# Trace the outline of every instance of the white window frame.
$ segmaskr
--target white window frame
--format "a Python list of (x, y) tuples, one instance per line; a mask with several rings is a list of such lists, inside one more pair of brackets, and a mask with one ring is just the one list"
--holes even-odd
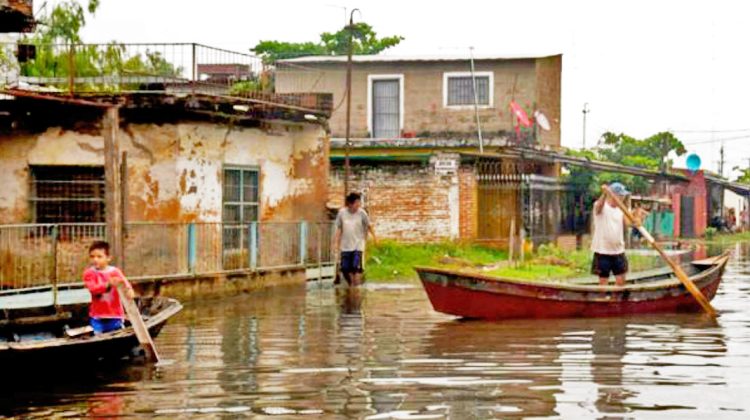
[[(461, 110), (474, 109), (475, 105), (474, 104), (464, 105), (448, 105), (448, 80), (452, 77), (472, 77), (472, 72), (443, 72), (443, 107), (449, 109)], [(489, 104), (478, 104), (478, 109), (488, 109), (494, 107), (494, 72), (490, 71), (474, 71), (474, 77), (489, 77), (489, 90), (488, 94)]]
[(397, 79), (399, 82), (399, 125), (400, 135), (401, 137), (404, 127), (404, 74), (368, 74), (367, 91), (367, 128), (371, 138), (373, 137), (373, 125), (372, 92), (373, 82), (379, 80), (392, 80)]

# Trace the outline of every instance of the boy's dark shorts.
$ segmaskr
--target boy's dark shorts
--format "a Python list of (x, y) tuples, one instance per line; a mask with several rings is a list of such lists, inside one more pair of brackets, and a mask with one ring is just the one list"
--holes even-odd
[(362, 251), (341, 251), (341, 271), (346, 274), (351, 273), (363, 273), (362, 258)]
[(622, 275), (628, 272), (628, 260), (624, 253), (622, 254), (611, 255), (594, 253), (592, 264), (591, 273), (603, 278), (608, 277), (612, 274), (616, 276)]

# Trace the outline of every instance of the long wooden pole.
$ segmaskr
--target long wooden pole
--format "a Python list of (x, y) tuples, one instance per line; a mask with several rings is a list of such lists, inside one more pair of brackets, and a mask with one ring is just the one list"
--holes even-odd
[(637, 228), (640, 233), (668, 264), (678, 278), (707, 314), (715, 318), (717, 313), (708, 300), (677, 263), (672, 260), (656, 242), (652, 235), (643, 227), (640, 221), (636, 219), (616, 194), (615, 194), (606, 186), (601, 187), (623, 212), (627, 220)]
[(117, 107), (110, 107), (105, 112), (103, 120), (104, 161), (105, 185), (105, 203), (106, 237), (112, 249), (112, 254), (115, 258), (115, 264), (122, 265), (122, 229), (121, 208), (122, 204), (121, 193), (118, 131), (119, 133), (119, 111)]

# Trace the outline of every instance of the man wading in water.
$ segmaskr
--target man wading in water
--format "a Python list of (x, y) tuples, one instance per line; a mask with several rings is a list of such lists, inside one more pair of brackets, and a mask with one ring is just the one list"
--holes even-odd
[(336, 229), (334, 248), (340, 251), (340, 268), (349, 285), (357, 286), (361, 284), (363, 269), (363, 254), (368, 231), (376, 242), (375, 234), (366, 212), (361, 207), (361, 196), (356, 193), (351, 193), (346, 196), (345, 202), (346, 206), (339, 210), (335, 222)]
[[(613, 198), (604, 192), (594, 204), (594, 231), (591, 249), (594, 253), (592, 265), (592, 274), (598, 275), (600, 285), (607, 286), (610, 274), (614, 274), (617, 286), (625, 286), (625, 276), (628, 271), (628, 263), (625, 253), (624, 243), (625, 221), (623, 212), (617, 206)], [(609, 185), (609, 190), (622, 199), (629, 193), (623, 184), (617, 182)]]

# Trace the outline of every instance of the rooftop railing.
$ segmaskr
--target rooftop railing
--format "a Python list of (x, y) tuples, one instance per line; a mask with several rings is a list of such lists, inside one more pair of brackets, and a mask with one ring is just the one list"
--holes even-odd
[[(293, 93), (278, 94), (274, 93), (274, 80), (277, 67), (266, 63), (259, 56), (193, 43), (126, 43), (88, 44), (48, 44), (21, 41), (17, 43), (0, 44), (0, 88), (30, 91), (37, 93), (79, 95), (95, 95), (142, 93), (162, 93), (176, 95), (196, 94), (227, 98), (250, 99), (260, 103), (276, 104), (329, 112), (332, 106), (330, 96), (312, 93), (313, 86)], [(300, 80), (311, 80), (304, 74), (300, 74)]]

